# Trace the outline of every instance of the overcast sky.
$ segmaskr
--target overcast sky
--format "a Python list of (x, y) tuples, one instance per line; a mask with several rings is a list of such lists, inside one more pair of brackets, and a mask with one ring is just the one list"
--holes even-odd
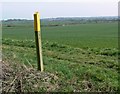
[[(44, 0), (44, 2), (38, 2), (38, 0), (35, 1), (37, 2), (32, 2), (35, 0), (30, 0), (27, 2), (28, 0), (24, 0), (22, 3), (22, 0), (21, 1), (13, 2), (16, 0), (4, 0), (4, 2), (2, 2), (2, 17), (3, 19), (18, 18), (33, 19), (33, 15), (35, 11), (36, 11), (40, 12), (41, 18), (62, 17), (78, 17), (95, 16), (117, 16), (118, 14), (118, 0), (78, 0), (69, 0), (69, 3), (68, 0), (65, 2), (62, 0), (61, 1), (63, 2), (60, 2), (60, 0), (56, 0), (56, 2), (53, 0)], [(12, 2), (7, 2), (7, 1), (11, 1)], [(1, 8), (1, 3), (0, 6)]]

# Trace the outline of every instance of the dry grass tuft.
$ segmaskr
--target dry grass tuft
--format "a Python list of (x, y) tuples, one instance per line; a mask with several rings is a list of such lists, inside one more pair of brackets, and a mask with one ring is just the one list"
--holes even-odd
[(49, 91), (53, 91), (57, 89), (59, 87), (57, 83), (58, 81), (58, 77), (56, 75), (49, 73), (37, 71), (36, 69), (31, 66), (27, 66), (24, 64), (13, 63), (9, 62), (10, 63), (3, 61), (1, 62), (0, 62), (2, 65), (2, 74), (0, 78), (2, 79), (2, 91), (5, 92), (18, 92), (16, 93), (23, 92), (38, 92)]

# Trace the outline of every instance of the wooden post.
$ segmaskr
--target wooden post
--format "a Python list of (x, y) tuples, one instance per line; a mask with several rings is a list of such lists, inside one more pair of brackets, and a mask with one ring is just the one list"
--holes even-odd
[(41, 32), (40, 23), (40, 17), (38, 12), (37, 11), (34, 15), (34, 28), (35, 34), (36, 48), (37, 56), (38, 70), (40, 70), (42, 73), (43, 69), (43, 64), (42, 53), (42, 49), (41, 38), (41, 34), (40, 30)]

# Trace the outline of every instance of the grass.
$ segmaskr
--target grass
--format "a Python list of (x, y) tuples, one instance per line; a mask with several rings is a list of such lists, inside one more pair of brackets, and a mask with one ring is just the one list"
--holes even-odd
[[(117, 23), (100, 23), (96, 24), (82, 24), (63, 26), (46, 27), (42, 27), (42, 45), (43, 55), (44, 67), (44, 71), (55, 75), (58, 77), (57, 82), (55, 80), (51, 80), (50, 83), (55, 84), (59, 87), (52, 89), (48, 90), (43, 83), (43, 87), (39, 87), (39, 89), (34, 88), (31, 90), (35, 91), (53, 91), (68, 92), (72, 91), (73, 92), (77, 92), (82, 91), (80, 92), (99, 91), (117, 91), (118, 87), (118, 60), (117, 55), (118, 57), (117, 28)], [(2, 47), (3, 55), (3, 61), (8, 61), (12, 62), (13, 61), (19, 63), (23, 63), (27, 65), (32, 64), (32, 66), (36, 69), (37, 60), (36, 53), (34, 37), (33, 26), (31, 22), (27, 23), (22, 23), (14, 22), (13, 24), (12, 22), (12, 27), (7, 27), (7, 24), (11, 24), (9, 23), (4, 23), (3, 26), (3, 37), (2, 41), (3, 45)], [(33, 84), (36, 84), (35, 80)]]
[[(99, 23), (97, 24), (83, 24), (75, 25), (61, 26), (47, 27), (43, 27), (41, 28), (42, 32), (42, 40), (54, 42), (56, 42), (60, 44), (71, 45), (69, 46), (84, 48), (88, 47), (91, 48), (97, 47), (102, 48), (116, 48), (118, 45), (118, 38), (117, 23)], [(28, 24), (29, 23), (22, 23), (23, 25), (21, 26), (20, 22), (17, 26), (17, 22), (15, 22), (14, 24), (13, 22), (13, 27), (8, 27), (4, 26), (10, 23), (4, 23), (3, 28), (3, 38), (8, 38), (24, 40), (26, 39), (27, 40), (31, 39), (32, 41), (34, 38), (34, 33), (33, 24), (32, 22)]]
[[(118, 72), (117, 74), (118, 69), (117, 54), (112, 55), (109, 55), (98, 53), (97, 54), (92, 51), (93, 49), (92, 50), (88, 49), (75, 48), (64, 45), (56, 44), (56, 46), (55, 47), (55, 43), (48, 42), (44, 42), (43, 45), (43, 56), (44, 66), (45, 72), (53, 73), (58, 76), (59, 80), (59, 88), (55, 90), (58, 91), (103, 91), (116, 91), (118, 86)], [(35, 46), (31, 46), (31, 41), (27, 41), (23, 43), (19, 39), (18, 41), (16, 40), (13, 41), (9, 39), (5, 40), (2, 41), (4, 41), (3, 46), (3, 60), (9, 60), (11, 61), (25, 63), (27, 66), (29, 61), (36, 69), (36, 55)], [(17, 45), (17, 43), (19, 43), (21, 42), (21, 44), (27, 44), (25, 45)], [(9, 41), (10, 44), (9, 45), (7, 41)], [(33, 40), (33, 44), (35, 44)], [(54, 81), (51, 83), (55, 83)]]

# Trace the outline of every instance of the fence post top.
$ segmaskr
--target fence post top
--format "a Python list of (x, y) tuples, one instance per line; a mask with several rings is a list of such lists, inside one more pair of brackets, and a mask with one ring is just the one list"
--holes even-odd
[(40, 17), (39, 12), (35, 12), (34, 17), (34, 30), (39, 32), (40, 30)]

